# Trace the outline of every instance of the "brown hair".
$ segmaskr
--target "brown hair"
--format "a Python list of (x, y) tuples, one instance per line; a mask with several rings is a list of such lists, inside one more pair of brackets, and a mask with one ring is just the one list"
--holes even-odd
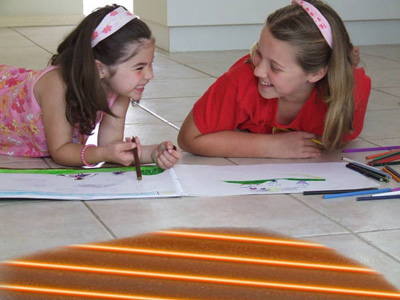
[(328, 105), (328, 111), (326, 115), (322, 142), (327, 149), (339, 148), (342, 144), (344, 135), (350, 132), (352, 128), (354, 107), (353, 90), (354, 83), (352, 61), (352, 45), (348, 34), (342, 20), (339, 16), (331, 7), (319, 0), (308, 0), (308, 2), (317, 8), (328, 21), (332, 30), (333, 45), (331, 49), (312, 19), (304, 9), (299, 4), (292, 4), (277, 10), (268, 17), (265, 25), (276, 39), (288, 42), (296, 48), (297, 52), (296, 58), (298, 63), (306, 73), (311, 73), (316, 72), (322, 68), (327, 67), (327, 75), (315, 84), (321, 96)]
[(127, 56), (132, 57), (136, 53), (127, 53), (127, 47), (133, 43), (141, 44), (146, 40), (152, 40), (151, 31), (145, 23), (137, 18), (133, 19), (116, 32), (100, 42), (93, 49), (91, 46), (91, 39), (93, 31), (105, 16), (120, 5), (114, 5), (102, 7), (96, 10), (82, 20), (80, 24), (73, 30), (57, 48), (57, 54), (53, 55), (50, 61), (50, 65), (57, 65), (61, 67), (62, 76), (66, 86), (66, 117), (69, 123), (73, 126), (77, 126), (82, 134), (90, 135), (95, 127), (97, 112), (100, 111), (113, 115), (108, 105), (106, 92), (103, 87), (95, 62), (96, 59), (108, 66), (112, 67), (123, 62)]

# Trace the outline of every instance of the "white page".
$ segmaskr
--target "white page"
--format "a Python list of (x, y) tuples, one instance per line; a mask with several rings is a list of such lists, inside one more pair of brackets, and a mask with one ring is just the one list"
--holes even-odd
[[(354, 189), (363, 188), (379, 187), (380, 183), (345, 167), (346, 163), (340, 162), (329, 162), (327, 163), (271, 164), (243, 165), (220, 166), (198, 165), (176, 165), (174, 168), (184, 191), (186, 195), (195, 196), (219, 196), (253, 194), (270, 194), (293, 193), (301, 193), (305, 191), (322, 190)], [(260, 184), (245, 184), (225, 183), (226, 180), (246, 181), (261, 180), (264, 179), (277, 179)], [(321, 178), (326, 181), (286, 180), (281, 178)]]

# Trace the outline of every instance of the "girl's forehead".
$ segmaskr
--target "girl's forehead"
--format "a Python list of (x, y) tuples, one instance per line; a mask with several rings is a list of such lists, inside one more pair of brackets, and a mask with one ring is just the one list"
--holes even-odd
[(124, 53), (124, 57), (120, 60), (124, 61), (131, 60), (136, 57), (147, 55), (145, 56), (151, 55), (153, 54), (155, 49), (155, 45), (153, 41), (149, 40), (143, 40), (145, 41), (137, 42), (132, 42), (125, 46)]
[(277, 39), (273, 36), (268, 27), (264, 27), (260, 35), (260, 38), (258, 42), (258, 49), (263, 56), (267, 56), (269, 59), (273, 59), (288, 62), (296, 62), (296, 47), (292, 45), (288, 42)]

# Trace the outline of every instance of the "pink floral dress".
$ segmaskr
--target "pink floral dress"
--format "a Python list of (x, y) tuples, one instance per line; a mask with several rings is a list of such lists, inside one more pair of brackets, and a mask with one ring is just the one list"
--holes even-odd
[[(42, 118), (41, 109), (34, 95), (33, 89), (35, 84), (43, 75), (57, 67), (51, 66), (43, 70), (33, 70), (5, 65), (0, 65), (0, 154), (12, 156), (37, 157), (45, 157), (49, 155)], [(72, 143), (81, 143), (86, 141), (87, 137), (80, 134), (78, 129), (74, 129)], [(108, 99), (110, 108), (117, 97), (113, 95)], [(102, 113), (99, 113), (97, 123), (101, 121)]]

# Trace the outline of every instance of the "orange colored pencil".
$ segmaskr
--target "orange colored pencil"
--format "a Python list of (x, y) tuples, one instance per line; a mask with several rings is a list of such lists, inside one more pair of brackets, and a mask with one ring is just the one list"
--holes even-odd
[(392, 151), (388, 151), (379, 153), (366, 156), (365, 159), (372, 159), (385, 155), (393, 153), (398, 152), (398, 150), (390, 150)]

